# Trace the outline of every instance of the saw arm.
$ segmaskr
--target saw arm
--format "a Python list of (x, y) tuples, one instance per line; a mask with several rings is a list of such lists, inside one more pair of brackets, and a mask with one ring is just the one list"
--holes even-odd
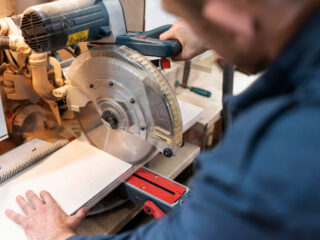
[(154, 147), (168, 157), (173, 156), (182, 144), (182, 122), (180, 110), (174, 94), (166, 79), (162, 74), (148, 59), (137, 52), (126, 47), (106, 46), (92, 49), (78, 57), (68, 70), (68, 88), (56, 89), (55, 94), (66, 94), (69, 108), (78, 112), (80, 122), (89, 140), (96, 146), (110, 153), (123, 160), (133, 163), (146, 158)]

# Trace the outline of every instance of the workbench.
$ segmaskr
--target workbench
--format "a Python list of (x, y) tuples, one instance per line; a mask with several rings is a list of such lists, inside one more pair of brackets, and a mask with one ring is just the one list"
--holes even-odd
[[(212, 146), (215, 138), (221, 139), (221, 130), (219, 125), (219, 121), (221, 118), (221, 114), (223, 106), (222, 103), (222, 92), (223, 70), (216, 60), (220, 57), (212, 51), (209, 51), (191, 60), (196, 64), (205, 68), (210, 69), (211, 72), (201, 71), (202, 70), (191, 66), (190, 76), (188, 82), (188, 86), (198, 87), (210, 91), (213, 95), (209, 98), (196, 94), (187, 89), (179, 87), (175, 89), (176, 95), (178, 99), (202, 108), (204, 109), (203, 115), (195, 125), (192, 130), (196, 130), (202, 133), (202, 139), (199, 144), (202, 149)], [(236, 70), (234, 78), (234, 90), (232, 94), (237, 95), (244, 91), (257, 79), (259, 75), (248, 76), (237, 71)], [(183, 63), (176, 63), (181, 65)]]

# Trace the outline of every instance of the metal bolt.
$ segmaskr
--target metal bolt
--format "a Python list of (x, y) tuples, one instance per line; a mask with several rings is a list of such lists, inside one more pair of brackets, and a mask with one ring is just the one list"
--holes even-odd
[(173, 156), (173, 153), (171, 149), (167, 148), (163, 150), (165, 151), (163, 153), (165, 157), (169, 158)]
[(112, 121), (112, 118), (110, 117), (109, 117), (105, 120), (109, 123), (113, 122)]
[(146, 207), (145, 211), (146, 210), (149, 214), (151, 211), (149, 207)]
[(132, 98), (130, 101), (133, 105), (135, 103), (135, 99)]
[(116, 120), (111, 117), (108, 117), (106, 120), (110, 125), (112, 128), (115, 128), (117, 124)]
[(117, 129), (118, 127), (118, 121), (116, 117), (113, 113), (109, 111), (105, 111), (102, 115), (103, 116), (101, 116), (103, 120), (107, 122), (112, 129)]
[(33, 148), (32, 149), (33, 152), (37, 150), (37, 148), (35, 147)]
[(155, 180), (156, 179), (160, 176), (154, 176)]
[(94, 88), (94, 84), (90, 84), (89, 87), (90, 88)]
[(145, 190), (147, 188), (144, 186), (140, 188), (143, 190)]

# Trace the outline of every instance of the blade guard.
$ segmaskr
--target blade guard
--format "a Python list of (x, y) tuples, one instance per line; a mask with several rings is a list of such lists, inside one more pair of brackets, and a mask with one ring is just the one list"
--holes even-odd
[(69, 84), (67, 90), (67, 98), (69, 109), (79, 112), (89, 104), (93, 103), (104, 125), (112, 131), (123, 131), (128, 132), (137, 136), (144, 141), (148, 142), (154, 146), (161, 152), (168, 157), (176, 153), (178, 148), (182, 146), (182, 120), (179, 106), (172, 90), (166, 79), (163, 75), (148, 59), (137, 52), (124, 46), (119, 47), (113, 46), (105, 46), (89, 50), (76, 59), (68, 70), (68, 78)]

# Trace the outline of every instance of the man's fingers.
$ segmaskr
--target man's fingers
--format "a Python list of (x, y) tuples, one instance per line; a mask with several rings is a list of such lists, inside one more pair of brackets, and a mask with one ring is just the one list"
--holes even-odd
[(173, 57), (172, 56), (172, 60), (177, 61), (181, 61), (185, 60), (183, 57), (182, 51), (181, 53), (180, 53), (177, 55)]
[(81, 221), (83, 219), (84, 219), (87, 214), (89, 210), (87, 207), (84, 207), (79, 210), (78, 211), (74, 216), (75, 217)]
[(15, 211), (10, 210), (6, 210), (5, 213), (7, 217), (16, 223), (20, 225), (24, 225), (23, 224), (25, 221), (25, 217), (20, 214), (13, 212)]
[(42, 200), (32, 191), (28, 191), (26, 194), (27, 199), (35, 208), (39, 208), (40, 207), (44, 204)]
[(18, 204), (25, 214), (26, 213), (28, 215), (34, 211), (33, 207), (21, 196), (19, 196), (21, 195), (17, 196), (16, 200)]
[(169, 28), (169, 30), (165, 32), (160, 35), (160, 40), (165, 40), (172, 39), (176, 38), (172, 27), (170, 30)]
[(40, 194), (41, 197), (44, 202), (48, 204), (56, 204), (58, 205), (54, 199), (51, 195), (51, 194), (46, 191), (41, 191)]
[(87, 214), (89, 210), (87, 207), (85, 207), (78, 210), (78, 211), (75, 215), (71, 216), (71, 227), (75, 230), (83, 219), (84, 219)]
[(49, 192), (45, 191), (41, 191), (40, 194), (41, 199), (42, 197), (43, 202), (49, 205), (57, 210), (59, 210), (63, 212), (64, 214), (64, 212), (61, 208), (60, 206), (56, 201), (51, 195)]

